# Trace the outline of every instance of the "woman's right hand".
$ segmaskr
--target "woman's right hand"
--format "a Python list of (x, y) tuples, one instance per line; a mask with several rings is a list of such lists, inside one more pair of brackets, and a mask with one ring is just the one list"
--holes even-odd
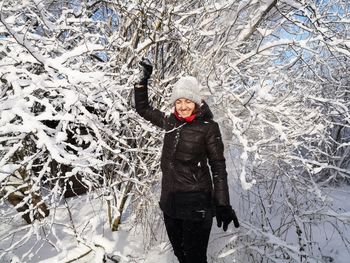
[(142, 74), (141, 72), (140, 82), (138, 83), (142, 84), (147, 85), (148, 80), (152, 74), (153, 70), (153, 66), (150, 60), (144, 57), (143, 57), (139, 64), (141, 66)]

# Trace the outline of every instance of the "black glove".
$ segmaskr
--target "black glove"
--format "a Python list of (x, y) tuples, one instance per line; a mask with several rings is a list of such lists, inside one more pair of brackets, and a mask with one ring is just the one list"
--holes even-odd
[(238, 228), (239, 226), (239, 222), (234, 210), (233, 210), (231, 206), (217, 206), (216, 209), (216, 214), (217, 226), (220, 228), (223, 223), (223, 230), (226, 231), (228, 227), (232, 220), (233, 222), (235, 227)]
[(152, 64), (150, 60), (144, 57), (143, 57), (139, 64), (141, 67), (142, 72), (140, 77), (139, 84), (143, 85), (147, 85), (148, 81), (148, 80), (152, 74), (153, 70), (153, 68)]

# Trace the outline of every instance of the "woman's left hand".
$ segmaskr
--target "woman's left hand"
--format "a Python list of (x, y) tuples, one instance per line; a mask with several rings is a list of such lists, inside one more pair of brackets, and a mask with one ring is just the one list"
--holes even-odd
[(234, 224), (234, 225), (237, 229), (240, 225), (238, 219), (235, 213), (235, 212), (230, 205), (228, 206), (217, 206), (216, 209), (216, 214), (217, 226), (220, 228), (223, 224), (223, 230), (226, 231), (228, 227), (228, 226), (233, 220)]

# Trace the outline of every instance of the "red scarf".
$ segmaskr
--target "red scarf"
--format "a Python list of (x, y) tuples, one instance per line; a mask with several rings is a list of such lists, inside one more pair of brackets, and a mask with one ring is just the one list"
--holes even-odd
[(177, 111), (175, 110), (174, 109), (174, 114), (178, 120), (182, 121), (191, 122), (196, 118), (196, 114), (191, 114), (193, 115), (184, 118), (180, 116), (179, 115)]

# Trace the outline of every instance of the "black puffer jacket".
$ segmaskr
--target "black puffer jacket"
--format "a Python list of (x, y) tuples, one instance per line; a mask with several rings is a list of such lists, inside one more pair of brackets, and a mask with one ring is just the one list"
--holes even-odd
[[(163, 175), (162, 180), (162, 187), (160, 205), (162, 210), (170, 216), (177, 217), (188, 217), (187, 209), (189, 205), (191, 210), (200, 211), (204, 210), (209, 211), (213, 205), (217, 205), (224, 206), (229, 205), (229, 197), (227, 181), (227, 175), (224, 154), (224, 148), (218, 124), (212, 120), (213, 116), (209, 108), (206, 103), (202, 104), (193, 121), (188, 123), (180, 120), (173, 114), (167, 115), (149, 105), (147, 87), (135, 88), (135, 100), (136, 110), (141, 116), (155, 125), (165, 130), (164, 142), (161, 159), (161, 167)], [(211, 175), (209, 170), (208, 163), (211, 169)]]

